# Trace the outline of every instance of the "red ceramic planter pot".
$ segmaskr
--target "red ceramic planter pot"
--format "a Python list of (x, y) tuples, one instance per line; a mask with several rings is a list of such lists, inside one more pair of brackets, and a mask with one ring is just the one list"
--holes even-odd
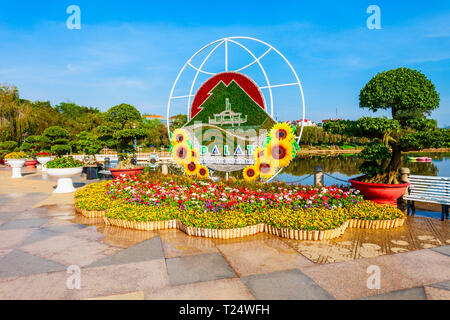
[(121, 175), (135, 176), (143, 172), (144, 167), (137, 167), (139, 168), (127, 169), (119, 169), (113, 168), (109, 169), (109, 170), (114, 178), (118, 177)]
[(36, 168), (37, 160), (28, 160), (24, 162), (26, 163), (25, 164), (28, 169), (32, 169)]
[(387, 204), (395, 206), (397, 205), (397, 199), (401, 197), (405, 192), (410, 185), (409, 183), (403, 184), (380, 184), (368, 183), (352, 180), (350, 180), (352, 187), (360, 191), (360, 192), (364, 197), (364, 199), (372, 201), (379, 204)]

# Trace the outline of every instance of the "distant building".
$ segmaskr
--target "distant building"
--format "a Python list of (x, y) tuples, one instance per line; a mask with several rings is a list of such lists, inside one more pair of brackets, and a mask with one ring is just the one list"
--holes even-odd
[(339, 121), (344, 119), (339, 118), (341, 119), (330, 119), (322, 120), (322, 123), (324, 123), (328, 121)]
[(164, 117), (160, 115), (144, 115), (141, 117), (149, 120), (160, 120), (161, 122), (165, 122), (165, 117)]
[(303, 122), (304, 127), (314, 127), (318, 125), (313, 121), (308, 119), (299, 119), (301, 120), (288, 121), (289, 124), (293, 124), (298, 126), (302, 126), (302, 120)]

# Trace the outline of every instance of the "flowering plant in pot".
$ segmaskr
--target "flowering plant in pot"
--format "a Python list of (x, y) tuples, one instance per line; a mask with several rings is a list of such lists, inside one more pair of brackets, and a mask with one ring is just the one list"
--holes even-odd
[(36, 159), (36, 151), (37, 147), (36, 147), (29, 149), (27, 160), (26, 159), (25, 164), (27, 168), (28, 169), (35, 169), (38, 162)]
[(81, 174), (83, 168), (83, 164), (81, 161), (73, 159), (72, 157), (60, 157), (48, 162), (47, 163), (47, 171), (48, 175), (56, 177), (58, 179), (57, 186), (54, 192), (57, 193), (67, 193), (75, 191), (72, 181), (72, 177), (78, 174)]
[(383, 109), (390, 109), (393, 118), (378, 118), (364, 117), (355, 121), (343, 120), (324, 122), (324, 129), (328, 132), (356, 137), (364, 137), (373, 140), (360, 154), (364, 161), (359, 169), (364, 175), (350, 181), (355, 188), (361, 191), (365, 198), (379, 203), (396, 204), (396, 200), (404, 194), (409, 184), (401, 182), (398, 177), (402, 158), (402, 152), (417, 151), (426, 148), (445, 148), (450, 146), (450, 130), (437, 128), (436, 120), (425, 118), (435, 109), (439, 107), (439, 95), (436, 91), (433, 83), (418, 71), (405, 68), (401, 68), (378, 74), (366, 84), (360, 93), (359, 103), (361, 108), (367, 108), (374, 112)]
[(20, 178), (22, 177), (21, 170), (26, 160), (27, 156), (24, 152), (13, 152), (6, 154), (4, 158), (11, 167), (12, 169), (12, 178)]
[(42, 163), (42, 171), (44, 172), (48, 171), (47, 170), (46, 164), (53, 159), (51, 153), (45, 152), (40, 152), (36, 154), (36, 159), (41, 165)]
[(127, 154), (119, 154), (119, 158), (123, 159), (118, 163), (118, 164), (116, 168), (111, 168), (109, 169), (114, 178), (118, 177), (122, 175), (131, 176), (135, 176), (138, 174), (142, 173), (142, 172), (144, 168), (143, 166), (138, 166), (132, 162), (132, 156), (131, 156)]

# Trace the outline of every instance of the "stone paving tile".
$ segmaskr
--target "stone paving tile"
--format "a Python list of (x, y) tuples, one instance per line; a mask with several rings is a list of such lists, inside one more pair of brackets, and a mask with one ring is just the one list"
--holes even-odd
[(163, 259), (164, 257), (159, 237), (155, 237), (155, 238), (142, 242), (141, 243), (120, 251), (114, 254), (98, 260), (88, 266), (90, 267), (121, 264), (134, 262), (138, 262), (151, 260), (158, 259)]
[(36, 256), (20, 250), (14, 250), (5, 256), (0, 261), (0, 277), (9, 277), (26, 275), (39, 273), (50, 272), (65, 270), (66, 268), (65, 266), (53, 261)]
[(450, 291), (448, 290), (443, 289), (429, 286), (425, 286), (425, 292), (428, 299), (429, 300), (450, 300)]
[(116, 247), (127, 248), (158, 236), (158, 231), (142, 231), (123, 228), (112, 226), (98, 225), (100, 226), (96, 226), (97, 230), (104, 236), (103, 241), (105, 243)]
[[(369, 296), (421, 286), (450, 279), (449, 258), (429, 250), (415, 251), (366, 259), (355, 260), (339, 263), (304, 268), (303, 271), (321, 286), (338, 299), (356, 299)], [(372, 273), (367, 272), (368, 266), (379, 266), (381, 274), (381, 285), (380, 289), (369, 289), (367, 285), (368, 278)]]
[(102, 296), (93, 298), (89, 298), (85, 300), (144, 300), (144, 291), (135, 291), (137, 292), (133, 292), (122, 294), (106, 296)]
[(47, 219), (43, 218), (39, 219), (31, 219), (15, 220), (11, 220), (5, 223), (0, 226), (0, 230), (16, 229), (37, 228), (41, 227), (43, 224), (47, 222)]
[(425, 291), (423, 287), (419, 287), (417, 288), (413, 288), (405, 289), (397, 291), (390, 292), (378, 295), (366, 297), (361, 300), (427, 300), (427, 295), (426, 297)]
[(166, 259), (167, 268), (169, 275), (171, 285), (180, 285), (198, 282), (209, 281), (235, 277), (237, 277), (222, 255), (215, 253), (210, 254), (204, 254)]
[(66, 299), (73, 298), (74, 290), (67, 289), (66, 283), (67, 279), (70, 275), (65, 272), (67, 271), (61, 271), (59, 272), (43, 273), (19, 277), (4, 278), (0, 278), (0, 300), (29, 300)]
[(254, 300), (254, 298), (245, 285), (238, 279), (235, 278), (231, 279), (226, 279), (196, 283), (184, 285), (167, 287), (159, 290), (149, 291), (145, 292), (145, 299), (152, 300)]
[(104, 244), (73, 237), (66, 235), (60, 235), (45, 240), (26, 245), (21, 247), (22, 250), (63, 264), (70, 265), (86, 266), (94, 262), (122, 250), (118, 248), (114, 248)]
[(249, 289), (256, 299), (265, 300), (331, 300), (335, 298), (318, 285), (310, 278), (298, 269), (294, 269), (263, 274), (247, 276), (240, 278)]
[(13, 212), (9, 213), (0, 213), (0, 220), (6, 220), (4, 221), (8, 220), (13, 219), (19, 215), (19, 213), (17, 212)]
[(47, 218), (48, 218), (47, 212), (46, 208), (31, 208), (33, 209), (28, 209), (20, 213), (13, 217), (13, 220), (34, 219)]
[(159, 233), (162, 243), (166, 259), (167, 258), (179, 257), (198, 254), (211, 253), (219, 253), (214, 242), (212, 239), (197, 237), (191, 237), (180, 231), (175, 229), (170, 230), (160, 230)]
[(12, 251), (14, 249), (0, 249), (0, 260)]
[(59, 226), (69, 226), (73, 225), (73, 217), (55, 217), (47, 220), (47, 222), (41, 226), (41, 227), (45, 228)]
[(448, 281), (446, 281), (438, 283), (431, 284), (428, 286), (438, 288), (450, 291), (450, 280)]
[(169, 286), (169, 280), (164, 259), (157, 259), (149, 261), (136, 262), (118, 265), (113, 265), (90, 268), (81, 268), (81, 290), (77, 293), (80, 298), (89, 298), (101, 296), (122, 294), (137, 291), (151, 291)]
[(80, 290), (75, 289), (71, 290), (67, 288), (68, 277), (72, 276), (65, 271), (57, 272), (43, 273), (20, 277), (0, 278), (0, 299), (16, 300), (31, 299), (86, 299), (96, 297), (123, 294), (136, 291), (155, 290), (168, 286), (169, 284), (167, 272), (165, 268), (164, 259), (136, 263), (92, 268), (82, 268), (80, 272), (81, 287)]
[(441, 254), (443, 254), (449, 256), (450, 256), (450, 245), (446, 246), (430, 249)]
[(35, 229), (33, 232), (21, 245), (22, 246), (30, 244), (48, 239), (59, 235), (57, 232), (43, 228), (39, 229)]
[(7, 230), (0, 230), (0, 249), (4, 249), (15, 248), (17, 247), (31, 235), (36, 229), (11, 229)]
[(82, 230), (86, 228), (86, 226), (77, 224), (72, 224), (72, 225), (52, 226), (44, 228), (41, 229), (43, 229), (51, 231), (57, 233), (65, 233), (65, 234), (69, 233), (73, 234), (71, 233)]
[(105, 235), (99, 232), (95, 226), (85, 226), (84, 228), (80, 229), (77, 230), (70, 233), (70, 236), (73, 237), (84, 239), (90, 241), (103, 242)]
[(218, 248), (234, 270), (239, 276), (243, 276), (262, 273), (266, 273), (310, 266), (314, 266), (315, 264), (291, 248), (279, 239), (272, 238), (268, 238), (264, 240), (256, 240), (243, 243), (219, 244)]

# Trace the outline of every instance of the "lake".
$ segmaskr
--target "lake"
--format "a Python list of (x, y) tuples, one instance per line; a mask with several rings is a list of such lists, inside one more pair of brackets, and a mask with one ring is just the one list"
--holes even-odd
[[(299, 183), (309, 185), (314, 184), (314, 167), (319, 166), (323, 166), (325, 174), (324, 181), (325, 185), (331, 185), (335, 184), (339, 185), (348, 184), (348, 180), (361, 175), (358, 168), (362, 161), (357, 155), (316, 155), (312, 156), (308, 155), (299, 156), (274, 179), (289, 183)], [(420, 175), (450, 177), (450, 152), (443, 152), (441, 153), (411, 153), (403, 155), (403, 163), (402, 167), (407, 167), (411, 169), (411, 174)], [(432, 158), (433, 162), (407, 162), (407, 156), (428, 157)]]

